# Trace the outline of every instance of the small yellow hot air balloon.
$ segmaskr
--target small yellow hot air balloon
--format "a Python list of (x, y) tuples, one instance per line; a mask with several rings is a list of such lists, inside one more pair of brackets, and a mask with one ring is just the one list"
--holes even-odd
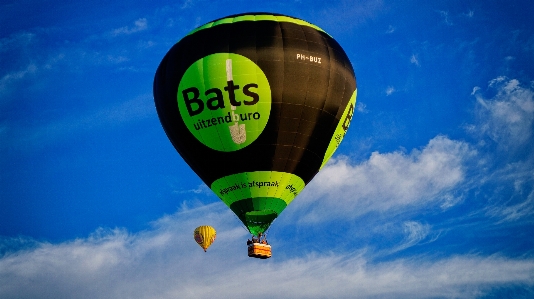
[(207, 248), (211, 246), (211, 244), (215, 241), (216, 237), (216, 231), (213, 227), (209, 226), (198, 226), (194, 231), (194, 238), (195, 240), (204, 250), (206, 253)]

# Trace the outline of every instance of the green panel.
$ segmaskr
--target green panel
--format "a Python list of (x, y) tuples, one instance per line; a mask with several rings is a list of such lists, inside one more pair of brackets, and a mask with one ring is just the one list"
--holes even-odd
[[(255, 18), (256, 21), (278, 21), (277, 17), (273, 15), (270, 15), (267, 14), (263, 15), (256, 15)], [(294, 18), (293, 20), (295, 20)]]
[(266, 211), (262, 211), (260, 212), (251, 212), (247, 213), (242, 221), (246, 226), (251, 234), (255, 235), (259, 235), (259, 233), (264, 233), (269, 227), (274, 220), (278, 215), (278, 214)]
[(256, 235), (261, 232), (262, 234), (283, 210), (287, 205), (284, 201), (277, 198), (271, 198), (264, 197), (260, 198), (251, 198), (242, 200), (235, 202), (230, 206), (231, 210), (235, 213), (252, 234)]
[(338, 124), (324, 156), (323, 161), (321, 165), (321, 170), (334, 153), (343, 139), (348, 129), (353, 116), (354, 111), (356, 102), (357, 90), (356, 89), (350, 99)]
[(288, 173), (273, 171), (255, 171), (235, 174), (223, 177), (214, 181), (211, 185), (211, 190), (220, 197), (222, 201), (229, 206), (236, 201), (249, 198), (262, 197), (271, 197), (271, 195), (282, 200), (288, 204), (301, 192), (305, 185), (304, 181), (296, 175)]
[(221, 199), (239, 218), (253, 235), (265, 231), (271, 223), (285, 208), (303, 189), (305, 185), (304, 181), (294, 174), (272, 171), (258, 171), (235, 174), (227, 176), (217, 180), (211, 185), (212, 191), (218, 195)]
[(233, 22), (250, 21), (254, 21), (256, 20), (254, 15), (241, 15), (233, 18)]
[(275, 15), (264, 14), (260, 14), (254, 15), (255, 14), (247, 15), (243, 15), (232, 17), (220, 19), (213, 22), (208, 23), (197, 28), (191, 31), (188, 35), (190, 35), (201, 30), (205, 29), (210, 28), (217, 25), (233, 23), (245, 21), (266, 21), (287, 22), (292, 23), (303, 26), (307, 26), (315, 29), (319, 31), (324, 32), (321, 28), (317, 26), (306, 21), (287, 16)]
[(283, 211), (287, 205), (283, 200), (276, 198), (261, 197), (257, 198), (251, 198), (238, 201), (233, 203), (230, 207), (235, 214), (240, 218), (246, 214), (251, 215), (263, 215), (275, 213), (277, 215)]
[(219, 151), (228, 152), (239, 150), (249, 145), (256, 140), (263, 131), (269, 119), (272, 99), (269, 82), (261, 69), (251, 60), (241, 55), (230, 53), (217, 53), (202, 58), (191, 64), (181, 79), (177, 94), (177, 101), (180, 114), (189, 131), (201, 142), (212, 149)]
[(221, 19), (214, 22), (213, 21), (213, 26), (214, 26), (222, 24), (227, 24), (235, 22), (231, 19), (227, 18), (225, 19)]

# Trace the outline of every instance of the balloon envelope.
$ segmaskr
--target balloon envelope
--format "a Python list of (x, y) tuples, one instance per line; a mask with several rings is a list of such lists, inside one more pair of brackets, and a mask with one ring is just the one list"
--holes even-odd
[(216, 232), (214, 228), (210, 226), (198, 226), (194, 231), (194, 238), (197, 243), (200, 246), (206, 251), (208, 247), (212, 246), (211, 245), (215, 240), (216, 236)]
[(253, 13), (226, 17), (206, 24), (192, 31), (169, 50), (158, 67), (154, 82), (154, 99), (161, 123), (174, 147), (197, 174), (241, 220), (252, 234), (256, 235), (265, 231), (274, 220), (328, 161), (345, 135), (353, 115), (356, 100), (357, 86), (353, 68), (345, 52), (333, 38), (317, 26), (296, 18), (276, 14)]

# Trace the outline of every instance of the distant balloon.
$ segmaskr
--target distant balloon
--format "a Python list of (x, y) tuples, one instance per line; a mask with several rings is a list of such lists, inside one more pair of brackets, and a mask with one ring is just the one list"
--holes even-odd
[(194, 238), (197, 244), (199, 244), (204, 250), (206, 253), (207, 248), (211, 246), (211, 244), (215, 241), (216, 237), (216, 232), (214, 228), (210, 226), (198, 226), (194, 231)]
[(154, 81), (154, 96), (158, 115), (167, 135), (177, 151), (206, 184), (239, 218), (253, 235), (258, 235), (268, 229), (272, 222), (303, 189), (331, 157), (344, 137), (353, 116), (357, 92), (357, 85), (353, 69), (347, 55), (334, 39), (320, 28), (305, 21), (284, 15), (257, 13), (251, 13), (225, 17), (196, 28), (171, 48), (158, 67)]

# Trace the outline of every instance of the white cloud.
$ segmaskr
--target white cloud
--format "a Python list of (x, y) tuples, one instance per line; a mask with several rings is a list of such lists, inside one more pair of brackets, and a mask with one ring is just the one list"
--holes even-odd
[(406, 234), (405, 242), (401, 244), (397, 250), (402, 250), (410, 247), (416, 244), (425, 239), (428, 235), (430, 231), (430, 225), (425, 225), (415, 221), (407, 221), (403, 223), (404, 227), (404, 230)]
[(12, 36), (4, 38), (0, 38), (0, 52), (6, 52), (16, 50), (27, 47), (35, 41), (36, 34), (27, 32), (20, 32), (22, 33), (13, 34)]
[(203, 183), (200, 185), (195, 189), (183, 190), (177, 190), (173, 191), (173, 193), (178, 194), (185, 194), (189, 193), (198, 194), (212, 195), (213, 193), (213, 191), (209, 188), (208, 188), (206, 184)]
[(495, 194), (492, 194), (485, 209), (485, 215), (496, 218), (498, 223), (509, 222), (519, 223), (522, 221), (529, 221), (534, 213), (534, 174), (531, 169), (534, 169), (534, 160), (529, 160), (512, 163), (508, 163), (505, 167), (493, 171), (489, 177), (485, 179), (488, 183), (499, 187), (495, 189)]
[(438, 11), (442, 18), (445, 24), (449, 26), (453, 25), (453, 24), (450, 20), (449, 16), (449, 12), (447, 11)]
[(416, 55), (414, 54), (412, 54), (411, 58), (410, 56), (410, 61), (411, 63), (417, 65), (415, 66), (420, 66), (419, 61)]
[[(228, 224), (230, 213), (223, 204), (212, 204), (166, 216), (155, 222), (152, 229), (135, 234), (119, 229), (99, 230), (87, 238), (72, 240), (57, 244), (37, 243), (30, 248), (9, 253), (0, 258), (0, 298), (11, 298), (117, 298), (334, 298), (369, 298), (473, 298), (489, 292), (491, 288), (515, 285), (533, 288), (534, 263), (533, 259), (515, 259), (498, 256), (465, 255), (442, 258), (436, 260), (423, 256), (377, 263), (367, 259), (360, 253), (336, 254), (311, 253), (297, 258), (283, 258), (291, 246), (280, 248), (270, 260), (256, 260), (247, 257), (244, 242), (246, 235), (244, 230)], [(217, 239), (205, 254), (193, 240), (192, 232), (195, 227), (206, 223), (214, 225), (218, 231)], [(429, 228), (416, 222), (406, 222), (406, 246), (416, 243), (425, 238)]]
[(501, 76), (489, 81), (487, 93), (492, 96), (485, 96), (483, 89), (477, 86), (473, 88), (472, 94), (476, 99), (476, 121), (467, 127), (467, 131), (479, 139), (478, 145), (481, 152), (484, 152), (485, 168), (491, 171), (482, 173), (484, 177), (478, 181), (478, 186), (489, 187), (485, 191), (488, 201), (484, 209), (485, 214), (497, 220), (497, 223), (508, 222), (518, 223), (529, 220), (534, 213), (534, 190), (532, 189), (534, 178), (532, 171), (534, 167), (533, 145), (534, 133), (534, 85), (523, 87), (518, 80)]
[(520, 219), (534, 214), (534, 191), (532, 191), (526, 198), (525, 200), (515, 204), (496, 210), (496, 211), (503, 219), (503, 221), (516, 221)]
[(189, 8), (193, 6), (194, 2), (193, 0), (185, 0), (180, 8), (181, 9), (185, 9)]
[(134, 26), (132, 27), (126, 26), (113, 30), (112, 33), (113, 36), (122, 35), (127, 35), (138, 32), (146, 30), (148, 28), (147, 24), (147, 19), (145, 18), (140, 18), (134, 22)]
[(367, 107), (364, 103), (360, 102), (359, 101), (356, 105), (356, 110), (361, 113), (368, 113)]
[(66, 57), (61, 53), (54, 56), (47, 57), (47, 60), (42, 63), (36, 63), (34, 62), (30, 63), (21, 69), (9, 72), (3, 75), (0, 79), (0, 104), (2, 104), (2, 101), (13, 101), (11, 94), (16, 88), (20, 88), (20, 82), (24, 82), (24, 80), (34, 80), (31, 84), (35, 84), (35, 78), (37, 78), (48, 70), (53, 68), (61, 61)]
[(470, 128), (472, 132), (489, 136), (494, 141), (503, 149), (509, 149), (524, 145), (530, 142), (533, 136), (534, 112), (534, 91), (530, 88), (525, 88), (521, 86), (518, 80), (504, 77), (499, 77), (489, 82), (489, 88), (496, 90), (496, 95), (488, 99), (481, 94), (480, 88), (475, 87), (472, 94), (476, 97), (477, 103), (477, 111), (478, 123)]
[(28, 76), (28, 75), (32, 75), (36, 73), (38, 69), (36, 65), (34, 63), (30, 63), (32, 64), (27, 65), (24, 69), (6, 74), (1, 78), (0, 79), (0, 94), (8, 91), (9, 88), (12, 83), (22, 79)]
[(107, 55), (107, 61), (108, 61), (114, 64), (118, 64), (129, 61), (130, 59), (127, 57), (120, 55), (114, 56), (116, 55)]
[(0, 64), (2, 67), (0, 70), (0, 104), (2, 104), (2, 97), (11, 92), (13, 84), (23, 79), (34, 75), (38, 72), (39, 68), (33, 60), (25, 66), (18, 66), (15, 70), (11, 69), (4, 65), (3, 60), (9, 60), (13, 59), (14, 55), (19, 55), (22, 53), (26, 53), (28, 48), (35, 48), (36, 33), (23, 32), (22, 33), (14, 34), (8, 37), (0, 38), (0, 53), (9, 53), (0, 55)]
[(334, 159), (323, 168), (292, 205), (301, 210), (308, 210), (304, 206), (315, 206), (303, 219), (307, 221), (323, 221), (331, 217), (341, 217), (354, 218), (372, 211), (385, 211), (436, 202), (444, 201), (451, 203), (452, 192), (463, 183), (466, 173), (466, 164), (476, 154), (466, 143), (449, 139), (443, 136), (433, 138), (422, 150), (414, 150), (409, 154), (399, 151), (388, 153), (373, 152), (368, 160), (353, 166), (348, 159), (341, 157)]
[(388, 86), (386, 90), (386, 95), (388, 96), (392, 94), (396, 91), (394, 87), (390, 86)]

